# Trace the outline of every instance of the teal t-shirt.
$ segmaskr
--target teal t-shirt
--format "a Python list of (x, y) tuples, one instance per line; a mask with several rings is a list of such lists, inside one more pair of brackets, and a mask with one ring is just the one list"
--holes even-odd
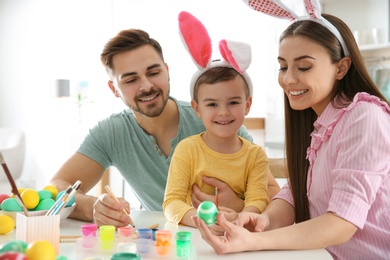
[[(96, 161), (106, 169), (111, 166), (116, 167), (128, 184), (144, 208), (148, 210), (161, 211), (169, 166), (173, 152), (179, 142), (188, 136), (198, 134), (206, 130), (202, 122), (196, 115), (189, 102), (179, 101), (171, 97), (169, 97), (177, 103), (179, 114), (179, 126), (177, 134), (171, 141), (172, 148), (169, 157), (166, 157), (159, 148), (154, 137), (146, 133), (138, 124), (131, 110), (127, 109), (119, 113), (112, 115), (108, 118), (99, 122), (96, 126), (91, 129), (78, 150), (78, 153), (82, 154)], [(239, 135), (251, 141), (252, 138), (243, 126), (239, 131)]]

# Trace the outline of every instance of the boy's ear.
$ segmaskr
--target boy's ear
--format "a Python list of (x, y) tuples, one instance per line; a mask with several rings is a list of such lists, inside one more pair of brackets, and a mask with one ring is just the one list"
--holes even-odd
[(198, 108), (199, 108), (197, 103), (196, 101), (192, 99), (191, 101), (191, 105), (195, 112), (198, 118), (200, 118), (200, 113)]
[(251, 98), (250, 96), (246, 102), (245, 115), (248, 115), (249, 114), (252, 103), (252, 96)]
[(336, 79), (341, 80), (347, 73), (349, 69), (351, 64), (351, 60), (350, 57), (344, 57), (338, 62), (337, 66), (337, 70)]

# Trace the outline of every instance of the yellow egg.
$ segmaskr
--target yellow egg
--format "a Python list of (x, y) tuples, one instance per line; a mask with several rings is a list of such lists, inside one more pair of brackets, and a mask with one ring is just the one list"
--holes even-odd
[(38, 241), (31, 242), (28, 246), (25, 252), (26, 257), (30, 260), (55, 260), (56, 258), (56, 251), (55, 247), (48, 241), (46, 240), (36, 240)]
[(33, 189), (25, 189), (21, 194), (21, 198), (27, 209), (34, 209), (38, 204), (40, 199), (39, 195), (37, 191)]
[(49, 190), (47, 191), (51, 192), (52, 196), (52, 200), (53, 199), (55, 200), (58, 194), (58, 188), (57, 190), (56, 186), (52, 185), (47, 185), (42, 189), (45, 190)]
[[(18, 188), (18, 190), (19, 194), (20, 194), (27, 188)], [(15, 195), (15, 194), (12, 193), (11, 197), (13, 197), (14, 199)]]
[(14, 229), (15, 225), (15, 224), (14, 220), (9, 216), (7, 215), (0, 215), (0, 233), (1, 235), (6, 234), (10, 232)]

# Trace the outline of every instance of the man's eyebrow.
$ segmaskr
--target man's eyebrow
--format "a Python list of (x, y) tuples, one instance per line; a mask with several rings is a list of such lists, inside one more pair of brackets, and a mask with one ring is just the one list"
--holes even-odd
[[(294, 61), (298, 61), (304, 59), (311, 59), (315, 60), (315, 58), (311, 56), (307, 55), (304, 55), (300, 56), (296, 58), (294, 58)], [(285, 59), (279, 56), (276, 58), (279, 60), (285, 61)]]
[[(132, 76), (138, 74), (135, 72), (128, 72), (121, 74), (119, 78), (121, 79), (125, 77)], [(155, 68), (161, 67), (161, 64), (155, 63), (157, 64), (153, 64), (147, 67), (147, 71)]]

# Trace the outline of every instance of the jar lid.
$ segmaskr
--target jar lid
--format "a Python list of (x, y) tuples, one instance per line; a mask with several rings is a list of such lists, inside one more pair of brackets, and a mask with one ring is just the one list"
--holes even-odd
[(116, 253), (111, 256), (111, 260), (122, 260), (135, 259), (140, 260), (141, 258), (139, 254), (126, 252), (119, 252), (121, 253)]
[(192, 236), (191, 232), (187, 231), (178, 231), (180, 232), (176, 232), (176, 240), (185, 241), (190, 241), (191, 239), (191, 234)]

